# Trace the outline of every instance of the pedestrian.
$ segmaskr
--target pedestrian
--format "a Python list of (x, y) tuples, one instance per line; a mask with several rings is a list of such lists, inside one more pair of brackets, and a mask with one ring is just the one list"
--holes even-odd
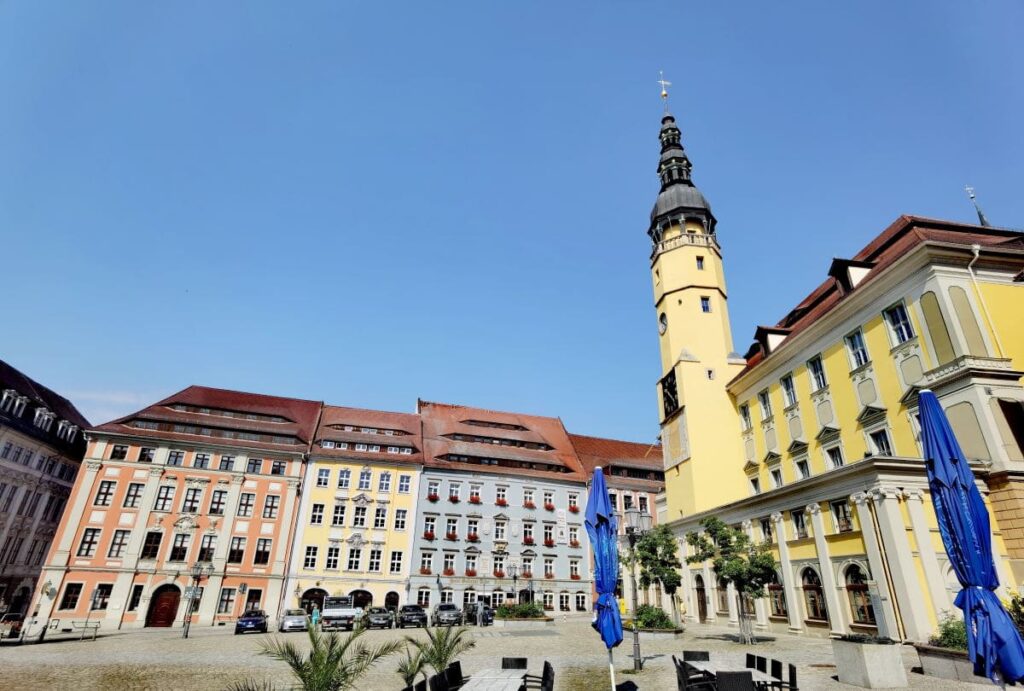
[(312, 625), (314, 629), (317, 628), (320, 618), (320, 611), (317, 605), (314, 603), (311, 615)]

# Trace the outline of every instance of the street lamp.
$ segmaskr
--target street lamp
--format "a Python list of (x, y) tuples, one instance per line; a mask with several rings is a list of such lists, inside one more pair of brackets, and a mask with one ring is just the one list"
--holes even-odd
[(514, 602), (519, 605), (519, 596), (517, 586), (517, 582), (519, 571), (518, 565), (514, 564), (510, 564), (507, 568), (507, 574), (513, 579), (513, 588)]
[(629, 543), (632, 586), (633, 608), (633, 633), (634, 641), (633, 646), (634, 670), (638, 672), (642, 670), (642, 660), (640, 652), (639, 633), (637, 613), (638, 602), (635, 549), (636, 542), (651, 530), (652, 524), (652, 516), (646, 511), (642, 511), (635, 507), (631, 507), (624, 510), (625, 528), (625, 534)]
[(212, 564), (208, 563), (204, 565), (196, 561), (191, 568), (190, 574), (193, 584), (188, 590), (187, 594), (188, 602), (187, 610), (183, 632), (183, 638), (188, 638), (191, 620), (198, 593), (199, 585), (202, 579), (209, 576), (213, 573), (213, 568)]

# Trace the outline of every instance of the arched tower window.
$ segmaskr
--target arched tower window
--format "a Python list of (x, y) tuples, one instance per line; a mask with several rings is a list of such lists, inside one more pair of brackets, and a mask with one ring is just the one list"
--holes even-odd
[(875, 616), (868, 592), (867, 579), (861, 568), (857, 565), (850, 565), (845, 572), (846, 588), (854, 623), (865, 625), (876, 625)]
[(827, 611), (822, 587), (820, 578), (814, 569), (808, 568), (802, 572), (802, 586), (807, 619), (819, 621), (828, 621)]

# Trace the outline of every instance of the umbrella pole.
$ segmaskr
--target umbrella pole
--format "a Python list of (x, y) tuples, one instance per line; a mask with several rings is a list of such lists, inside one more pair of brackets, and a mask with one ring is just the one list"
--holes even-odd
[(615, 672), (614, 668), (613, 655), (613, 651), (610, 647), (608, 651), (609, 659), (609, 666), (611, 681), (611, 687), (612, 691), (616, 691)]

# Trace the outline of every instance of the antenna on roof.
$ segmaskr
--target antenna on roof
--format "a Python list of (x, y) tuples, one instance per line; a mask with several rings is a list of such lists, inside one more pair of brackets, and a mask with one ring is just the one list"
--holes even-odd
[(973, 187), (968, 185), (969, 186), (965, 186), (965, 191), (972, 202), (974, 206), (979, 219), (980, 226), (990, 227), (990, 224), (985, 216), (976, 199), (975, 191)]

